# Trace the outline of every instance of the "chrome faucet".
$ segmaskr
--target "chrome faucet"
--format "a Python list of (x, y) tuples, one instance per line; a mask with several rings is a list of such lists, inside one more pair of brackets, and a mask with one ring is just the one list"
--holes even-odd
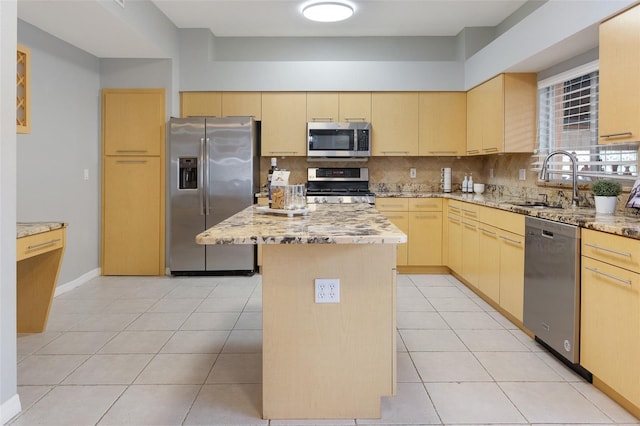
[(548, 181), (548, 163), (550, 158), (555, 155), (562, 154), (567, 156), (570, 158), (572, 165), (572, 183), (573, 189), (572, 202), (572, 206), (577, 207), (578, 205), (579, 197), (577, 179), (578, 181), (578, 159), (576, 155), (572, 153), (565, 150), (556, 150), (549, 153), (544, 160), (542, 166), (539, 177), (540, 180), (544, 181)]

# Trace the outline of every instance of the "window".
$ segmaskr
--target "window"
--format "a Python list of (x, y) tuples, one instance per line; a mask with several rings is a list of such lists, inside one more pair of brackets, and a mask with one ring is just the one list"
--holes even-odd
[[(598, 80), (597, 61), (546, 80), (539, 82), (538, 95), (538, 149), (534, 158), (533, 171), (539, 171), (543, 160), (550, 151), (560, 149), (575, 153), (579, 161), (578, 180), (591, 180), (600, 178), (625, 179), (634, 180), (637, 176), (637, 158), (638, 144), (616, 144), (598, 145)], [(555, 181), (571, 180), (571, 164), (566, 156), (559, 155), (552, 158), (549, 164), (551, 173), (550, 180)]]

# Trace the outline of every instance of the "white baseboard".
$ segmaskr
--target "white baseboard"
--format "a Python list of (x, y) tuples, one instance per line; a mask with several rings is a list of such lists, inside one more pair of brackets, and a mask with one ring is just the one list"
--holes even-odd
[(0, 405), (0, 424), (3, 425), (8, 422), (14, 417), (21, 412), (21, 405), (19, 396), (20, 395), (16, 394), (5, 402)]
[(101, 275), (101, 268), (97, 268), (84, 274), (76, 279), (64, 284), (57, 286), (55, 290), (54, 297), (58, 296), (69, 291), (74, 289), (86, 283), (92, 279)]

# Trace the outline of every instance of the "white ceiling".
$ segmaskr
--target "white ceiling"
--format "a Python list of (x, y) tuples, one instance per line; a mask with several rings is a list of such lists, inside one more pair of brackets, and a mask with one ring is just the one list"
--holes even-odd
[[(524, 4), (527, 0), (349, 0), (355, 10), (355, 16), (344, 22), (323, 24), (306, 21), (301, 14), (302, 7), (310, 2), (303, 0), (151, 0), (178, 28), (209, 28), (216, 37), (244, 37), (371, 36), (455, 36), (465, 27), (495, 27)], [(133, 28), (125, 24), (122, 19), (100, 4), (109, 0), (18, 0), (18, 17), (23, 20), (67, 42), (99, 57), (162, 57), (157, 47)], [(128, 4), (139, 0), (124, 0), (126, 9)]]

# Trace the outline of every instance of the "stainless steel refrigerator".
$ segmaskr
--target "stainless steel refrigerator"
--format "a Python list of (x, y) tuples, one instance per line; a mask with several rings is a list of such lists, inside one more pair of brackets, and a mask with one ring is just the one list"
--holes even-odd
[(170, 118), (170, 150), (171, 154), (169, 179), (170, 193), (170, 270), (173, 275), (195, 274), (199, 275), (214, 274), (224, 275), (241, 274), (252, 274), (256, 268), (255, 245), (198, 245), (195, 241), (196, 235), (252, 204), (259, 185), (259, 160), (258, 155), (259, 125), (250, 117), (209, 118), (198, 117), (194, 118)]

